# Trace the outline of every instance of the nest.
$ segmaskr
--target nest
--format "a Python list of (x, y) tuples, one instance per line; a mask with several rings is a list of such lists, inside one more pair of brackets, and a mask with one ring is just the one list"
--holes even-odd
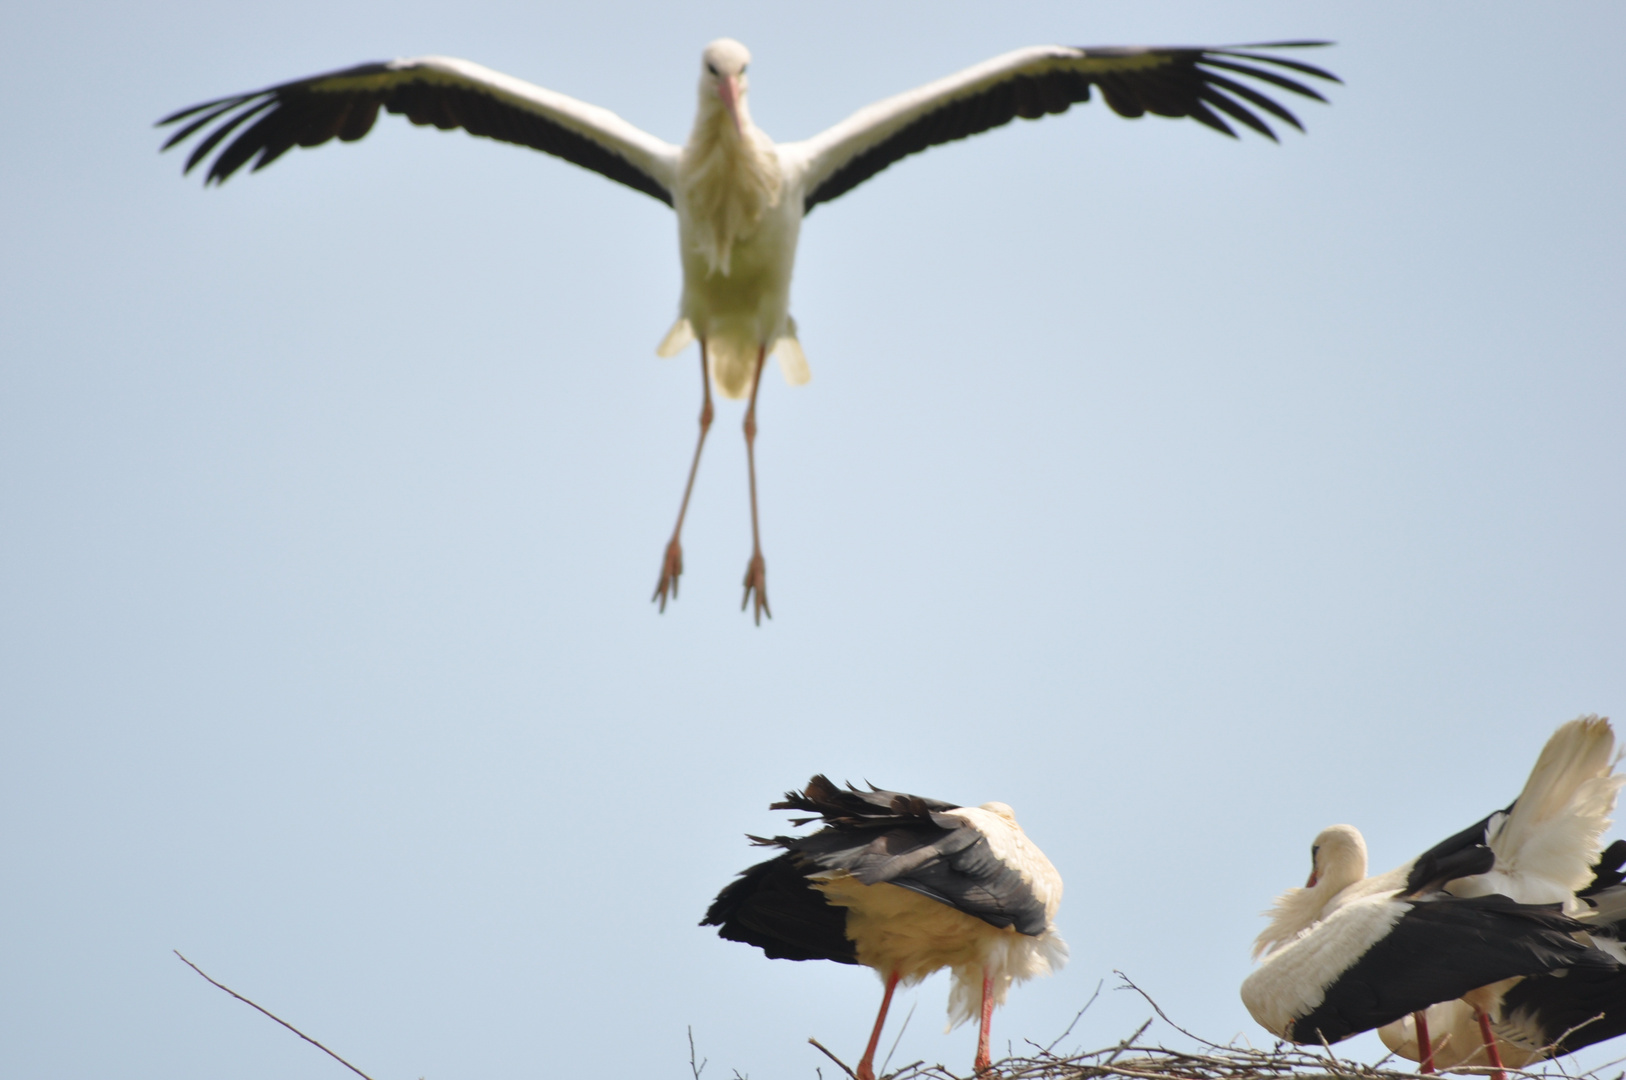
[[(1384, 1067), (1397, 1060), (1391, 1053), (1375, 1065), (1339, 1058), (1330, 1045), (1302, 1046), (1278, 1042), (1267, 1051), (1236, 1043), (1218, 1044), (1195, 1035), (1171, 1021), (1154, 999), (1121, 972), (1115, 972), (1125, 988), (1141, 995), (1162, 1021), (1196, 1047), (1185, 1051), (1141, 1041), (1154, 1021), (1150, 1020), (1115, 1046), (1093, 1051), (1056, 1052), (1100, 993), (1100, 986), (1062, 1034), (1045, 1047), (1028, 1041), (1029, 1051), (994, 1062), (987, 1074), (958, 1073), (941, 1064), (929, 1065), (922, 1061), (888, 1072), (883, 1064), (878, 1080), (1149, 1080), (1441, 1080), (1440, 1074), (1426, 1075), (1406, 1069)], [(1509, 1080), (1626, 1080), (1626, 1073), (1616, 1070), (1626, 1057), (1580, 1073), (1565, 1070), (1563, 1060), (1548, 1060), (1542, 1070), (1500, 1069)], [(848, 1080), (856, 1080), (853, 1070), (816, 1040), (808, 1040), (837, 1066)], [(1451, 1076), (1489, 1077), (1499, 1070), (1478, 1066), (1452, 1068)], [(690, 1067), (696, 1080), (701, 1078), (694, 1064), (692, 1038)], [(733, 1080), (748, 1080), (736, 1073)]]
[[(1150, 1019), (1129, 1037), (1106, 1049), (1058, 1053), (1055, 1048), (1065, 1041), (1099, 995), (1100, 986), (1059, 1036), (1044, 1046), (1028, 1041), (1029, 1053), (1010, 1055), (979, 1075), (957, 1073), (942, 1064), (928, 1065), (921, 1060), (889, 1072), (884, 1062), (879, 1080), (1158, 1080), (1441, 1080), (1411, 1071), (1385, 1068), (1393, 1054), (1373, 1065), (1338, 1058), (1330, 1046), (1306, 1047), (1277, 1042), (1269, 1051), (1243, 1045), (1212, 1043), (1174, 1024), (1152, 998), (1119, 971), (1122, 987), (1140, 994), (1163, 1021), (1197, 1047), (1189, 1051), (1141, 1042), (1152, 1023)], [(1509, 1080), (1626, 1080), (1626, 1072), (1608, 1073), (1626, 1059), (1622, 1058), (1583, 1072), (1572, 1073), (1558, 1060), (1547, 1061), (1544, 1071), (1501, 1069)], [(337, 1053), (246, 997), (213, 979), (177, 951), (180, 960), (211, 984), (271, 1019), (344, 1065), (363, 1080), (373, 1079)], [(857, 1080), (853, 1069), (815, 1039), (808, 1040), (850, 1080)], [(693, 1080), (700, 1080), (708, 1062), (697, 1060), (692, 1028), (689, 1034), (690, 1067)], [(1457, 1067), (1450, 1072), (1463, 1077), (1489, 1076), (1498, 1071), (1488, 1067)], [(825, 1080), (823, 1068), (815, 1069), (820, 1080)], [(736, 1071), (732, 1080), (749, 1080)]]
[[(1303, 1047), (1279, 1043), (1267, 1051), (1238, 1045), (1205, 1044), (1201, 1050), (1180, 1050), (1138, 1041), (1144, 1030), (1110, 1048), (1086, 1052), (1057, 1053), (1050, 1047), (1033, 1046), (1031, 1051), (994, 1062), (990, 1071), (979, 1076), (954, 1071), (944, 1065), (919, 1062), (880, 1075), (879, 1080), (1098, 1080), (1105, 1077), (1126, 1080), (1441, 1080), (1440, 1073), (1429, 1077), (1412, 1071), (1384, 1067), (1392, 1057), (1373, 1065), (1339, 1058), (1328, 1047)], [(1617, 1062), (1583, 1073), (1564, 1072), (1561, 1062), (1552, 1061), (1546, 1071), (1502, 1070), (1510, 1080), (1620, 1080), (1626, 1073), (1609, 1071)], [(1488, 1076), (1496, 1070), (1486, 1067), (1466, 1067), (1450, 1070), (1454, 1076)], [(847, 1079), (855, 1080), (850, 1068), (825, 1051)], [(819, 1080), (829, 1080), (820, 1068)]]

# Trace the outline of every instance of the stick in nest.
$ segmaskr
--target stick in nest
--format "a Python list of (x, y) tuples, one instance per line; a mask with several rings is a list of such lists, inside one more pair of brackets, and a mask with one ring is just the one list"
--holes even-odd
[(319, 1042), (249, 999), (220, 983), (205, 973), (177, 950), (172, 950), (180, 960), (211, 984), (238, 1000), (250, 1006), (326, 1053), (365, 1080), (372, 1080), (368, 1075)]
[(809, 1037), (808, 1042), (824, 1054), (841, 1069), (849, 1077), (853, 1080), (857, 1080), (856, 1074), (839, 1058), (825, 1047), (815, 1038)]

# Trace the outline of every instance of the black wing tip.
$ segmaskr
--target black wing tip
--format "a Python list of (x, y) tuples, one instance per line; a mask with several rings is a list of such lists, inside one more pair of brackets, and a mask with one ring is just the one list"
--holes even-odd
[(154, 122), (154, 127), (163, 127), (181, 120), (214, 106), (224, 104), (234, 99), (228, 97), (204, 102), (178, 110)]
[(1298, 39), (1296, 40), (1285, 40), (1234, 44), (1221, 47), (1228, 49), (1281, 48), (1307, 48), (1328, 47), (1336, 45), (1335, 41), (1327, 39)]
[[(1325, 41), (1302, 41), (1298, 42), (1269, 42), (1220, 46), (1197, 50), (1205, 57), (1214, 56), (1224, 56), (1249, 59), (1282, 67), (1343, 86), (1343, 80), (1332, 72), (1318, 66), (1278, 56), (1261, 54), (1247, 50), (1282, 48), (1332, 46), (1335, 42)], [(1313, 91), (1305, 88), (1305, 92), (1315, 96)]]

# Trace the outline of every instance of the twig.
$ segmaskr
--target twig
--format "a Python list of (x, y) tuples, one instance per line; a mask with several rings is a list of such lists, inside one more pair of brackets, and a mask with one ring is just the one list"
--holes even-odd
[(857, 1080), (856, 1074), (840, 1059), (825, 1047), (815, 1038), (809, 1037), (808, 1042), (824, 1054), (847, 1074), (853, 1080)]
[(1218, 1045), (1193, 1034), (1173, 1022), (1150, 995), (1140, 988), (1123, 972), (1115, 969), (1114, 973), (1122, 980), (1126, 988), (1131, 989), (1142, 996), (1163, 1020), (1176, 1030), (1194, 1041), (1215, 1049), (1225, 1049)]
[(690, 1051), (690, 1063), (693, 1080), (699, 1080), (702, 1072), (709, 1059), (703, 1059), (697, 1067), (695, 1063), (696, 1051), (691, 1025), (686, 1028), (687, 1032)]
[(208, 982), (240, 1001), (247, 1004), (329, 1055), (365, 1080), (372, 1080), (368, 1075), (319, 1042), (249, 999), (241, 995), (210, 977), (177, 950), (172, 950), (179, 959)]
[(887, 1075), (887, 1067), (893, 1054), (897, 1048), (918, 1004), (918, 996), (912, 1003), (903, 1023), (900, 1027), (892, 1045), (884, 1059), (880, 1070), (883, 1077)]
[(1043, 1049), (1046, 1054), (1051, 1053), (1057, 1044), (1067, 1037), (1085, 1013), (1097, 999), (1105, 980), (1098, 980), (1097, 986), (1091, 997), (1075, 1015), (1064, 1031)]
[(1344, 1075), (1342, 1071), (1337, 1068), (1338, 1063), (1338, 1059), (1329, 1042), (1319, 1031), (1317, 1033), (1320, 1037), (1320, 1045), (1326, 1051), (1328, 1062), (1328, 1071), (1333, 1075), (1339, 1076)]
[(1149, 1017), (1131, 1036), (1121, 1042), (1111, 1053), (1106, 1063), (1110, 1065), (1131, 1045), (1137, 1041), (1151, 1025), (1152, 1021)]

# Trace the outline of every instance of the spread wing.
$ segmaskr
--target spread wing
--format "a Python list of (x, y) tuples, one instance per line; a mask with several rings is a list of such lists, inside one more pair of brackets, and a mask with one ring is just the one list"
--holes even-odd
[(188, 173), (219, 147), (204, 182), (222, 183), (253, 158), (256, 172), (296, 146), (314, 147), (335, 138), (354, 142), (371, 130), (380, 108), (407, 116), (413, 123), (463, 129), (469, 133), (537, 149), (599, 173), (671, 205), (678, 148), (640, 130), (609, 111), (463, 60), (444, 57), (426, 57), (360, 65), (200, 104), (165, 117), (158, 126), (181, 124), (163, 150), (201, 134), (185, 166)]
[(1297, 41), (1226, 47), (1092, 47), (1040, 46), (1014, 51), (867, 107), (813, 138), (781, 148), (788, 159), (800, 162), (806, 172), (804, 210), (841, 195), (905, 156), (1005, 124), (1018, 117), (1030, 119), (1066, 111), (1073, 103), (1087, 102), (1096, 89), (1117, 114), (1132, 118), (1148, 114), (1191, 118), (1231, 137), (1236, 136), (1226, 117), (1273, 140), (1277, 138), (1262, 113), (1302, 131), (1298, 118), (1265, 91), (1276, 90), (1324, 102), (1322, 96), (1295, 75), (1339, 82), (1326, 70), (1260, 50), (1316, 47), (1327, 42)]
[(1499, 980), (1563, 969), (1618, 973), (1617, 961), (1573, 936), (1584, 924), (1562, 914), (1556, 905), (1524, 905), (1499, 894), (1463, 899), (1442, 894), (1411, 900), (1393, 894), (1368, 897), (1339, 909), (1266, 959), (1244, 982), (1241, 996), (1255, 1019), (1276, 1035), (1299, 1043), (1335, 1042)]

